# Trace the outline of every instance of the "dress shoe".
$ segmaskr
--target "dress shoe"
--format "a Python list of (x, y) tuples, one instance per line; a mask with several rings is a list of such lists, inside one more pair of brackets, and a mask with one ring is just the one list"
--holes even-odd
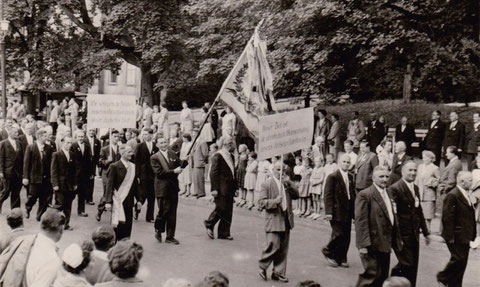
[(330, 258), (326, 257), (327, 265), (331, 267), (334, 267), (335, 268), (339, 266), (337, 262), (334, 260)]
[(161, 233), (156, 232), (155, 234), (155, 238), (161, 243), (162, 242), (162, 238)]
[(343, 268), (348, 268), (351, 266), (346, 262), (342, 262), (339, 266)]
[(212, 228), (207, 227), (206, 221), (203, 223), (205, 224), (207, 236), (211, 239), (214, 239), (214, 232)]
[(96, 216), (95, 217), (97, 221), (101, 221), (102, 212), (101, 214), (101, 212), (97, 212)]
[(65, 225), (64, 231), (65, 230), (71, 231), (74, 229), (69, 225)]
[(152, 219), (146, 219), (146, 222), (153, 223), (154, 223), (154, 220)]
[(261, 269), (261, 267), (259, 271), (259, 275), (263, 280), (267, 281), (267, 271), (265, 269)]
[(88, 217), (88, 213), (82, 212), (83, 213), (79, 213), (78, 216), (83, 217)]
[(169, 243), (171, 244), (178, 245), (180, 244), (179, 241), (174, 238), (167, 238), (165, 241), (165, 243)]
[(233, 240), (233, 237), (231, 236), (221, 236), (223, 237), (218, 237), (218, 239), (227, 240)]
[(278, 274), (272, 273), (271, 278), (273, 278), (271, 279), (275, 281), (279, 281), (285, 283), (287, 283), (289, 279), (284, 276)]
[(41, 217), (40, 216), (36, 216), (36, 221), (39, 222), (41, 221)]
[(32, 212), (28, 209), (26, 209), (26, 211), (25, 218), (29, 219), (30, 217), (30, 212)]
[(441, 287), (447, 287), (447, 285), (439, 281), (436, 282), (438, 282), (438, 286)]
[(86, 204), (90, 205), (94, 205), (96, 204), (92, 201), (88, 201), (90, 202), (86, 202)]

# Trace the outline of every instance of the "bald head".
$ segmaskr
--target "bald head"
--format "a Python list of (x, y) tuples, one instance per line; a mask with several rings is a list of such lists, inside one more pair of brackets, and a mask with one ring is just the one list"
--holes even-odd
[(468, 190), (471, 188), (472, 184), (472, 173), (467, 171), (460, 171), (457, 175), (457, 185), (458, 185), (463, 188), (463, 189)]

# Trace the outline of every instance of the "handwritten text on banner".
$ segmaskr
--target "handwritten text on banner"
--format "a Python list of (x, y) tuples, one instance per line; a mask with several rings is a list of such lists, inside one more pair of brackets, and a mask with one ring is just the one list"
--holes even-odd
[(87, 122), (88, 128), (136, 128), (136, 96), (132, 95), (104, 95), (88, 94), (87, 99), (88, 105)]

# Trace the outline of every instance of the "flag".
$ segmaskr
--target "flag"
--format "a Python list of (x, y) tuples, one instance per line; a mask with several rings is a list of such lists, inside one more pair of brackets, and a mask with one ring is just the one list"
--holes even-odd
[(271, 71), (266, 56), (267, 49), (265, 41), (261, 38), (257, 27), (254, 33), (231, 72), (223, 84), (219, 94), (219, 99), (225, 104), (231, 107), (238, 119), (242, 121), (253, 137), (258, 138), (259, 117), (267, 115), (276, 111), (275, 102), (273, 95), (273, 83)]

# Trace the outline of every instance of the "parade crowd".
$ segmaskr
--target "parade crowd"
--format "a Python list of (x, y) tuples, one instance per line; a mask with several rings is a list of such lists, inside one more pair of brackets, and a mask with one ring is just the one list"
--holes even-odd
[[(341, 127), (339, 116), (316, 107), (312, 147), (269, 159), (259, 160), (255, 151), (255, 140), (229, 107), (219, 108), (206, 103), (196, 117), (185, 101), (177, 124), (168, 119), (171, 114), (164, 105), (150, 107), (147, 103), (137, 104), (137, 128), (116, 130), (90, 129), (87, 124), (87, 105), (85, 100), (80, 105), (72, 98), (60, 102), (48, 101), (45, 109), (36, 115), (28, 115), (20, 102), (9, 104), (6, 120), (0, 123), (0, 175), (1, 181), (0, 214), (5, 201), (10, 197), (10, 209), (6, 220), (12, 231), (0, 240), (0, 274), (5, 286), (147, 286), (137, 276), (143, 253), (142, 246), (130, 239), (134, 222), (145, 208), (145, 221), (153, 223), (153, 235), (159, 242), (175, 245), (181, 244), (175, 236), (179, 197), (213, 200), (216, 206), (204, 223), (206, 234), (210, 239), (233, 240), (230, 230), (235, 206), (265, 213), (266, 244), (259, 260), (259, 277), (268, 280), (267, 269), (274, 264), (270, 279), (288, 283), (286, 272), (290, 231), (294, 226), (294, 216), (311, 220), (328, 220), (331, 226), (331, 237), (322, 250), (327, 265), (334, 268), (349, 268), (347, 255), (351, 239), (352, 222), (355, 229), (355, 240), (365, 271), (359, 275), (356, 286), (416, 286), (421, 233), (428, 245), (432, 234), (438, 234), (444, 239), (452, 258), (437, 276), (438, 286), (461, 286), (470, 250), (480, 246), (477, 230), (480, 226), (480, 112), (473, 113), (473, 127), (463, 125), (456, 112), (450, 113), (448, 122), (443, 122), (440, 111), (433, 111), (426, 135), (418, 144), (415, 129), (404, 116), (396, 126), (394, 135), (389, 135), (385, 116), (374, 113), (363, 115), (355, 111), (346, 127)], [(85, 205), (96, 205), (95, 220), (100, 221), (105, 212), (111, 212), (110, 226), (102, 226), (93, 232), (91, 240), (70, 245), (59, 256), (56, 246), (64, 231), (73, 229), (70, 219), (75, 198), (79, 217), (88, 217)], [(228, 286), (228, 277), (214, 271), (196, 286)], [(41, 232), (30, 236), (23, 228), (23, 219), (31, 216), (40, 222)], [(182, 279), (171, 279), (163, 286), (195, 286)], [(103, 194), (98, 202), (92, 201), (96, 183), (101, 183)], [(390, 254), (393, 250), (399, 263), (390, 270)], [(314, 281), (304, 281), (297, 286), (321, 286)], [(440, 227), (435, 230), (432, 221), (439, 216)], [(20, 193), (25, 188), (27, 201), (22, 203)], [(359, 116), (370, 116), (366, 125)]]

